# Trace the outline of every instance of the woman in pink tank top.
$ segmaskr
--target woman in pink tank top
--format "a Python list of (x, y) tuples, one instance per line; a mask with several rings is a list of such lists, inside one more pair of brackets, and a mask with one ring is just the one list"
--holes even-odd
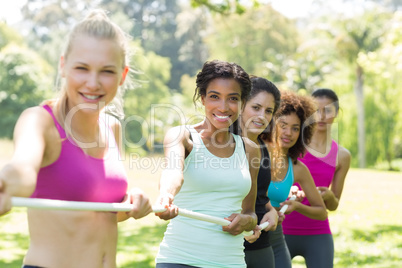
[[(331, 127), (338, 113), (339, 107), (338, 98), (334, 91), (327, 89), (318, 89), (312, 94), (316, 101), (318, 107), (317, 118), (317, 126), (311, 141), (307, 146), (307, 153), (303, 158), (299, 158), (309, 169), (315, 183), (328, 210), (333, 211), (338, 207), (344, 184), (345, 178), (350, 166), (350, 160), (351, 156), (348, 150), (338, 145), (334, 140), (330, 139)], [(292, 258), (297, 255), (304, 256), (307, 268), (324, 267), (329, 268), (333, 267), (334, 253), (334, 246), (328, 218), (324, 221), (319, 221), (308, 218), (301, 214), (296, 212), (291, 212), (285, 219), (283, 223), (283, 229), (290, 254)], [(310, 205), (307, 199), (300, 201), (306, 205)], [(302, 198), (304, 194), (302, 191), (298, 193)]]
[(28, 209), (28, 221), (30, 236), (30, 245), (23, 262), (25, 267), (95, 267), (116, 268), (117, 222), (131, 217), (140, 218), (151, 212), (152, 208), (148, 198), (138, 189), (127, 192), (127, 177), (120, 155), (121, 134), (119, 121), (115, 117), (106, 115), (104, 108), (113, 101), (129, 70), (127, 58), (128, 41), (124, 32), (108, 18), (104, 11), (95, 10), (73, 28), (67, 43), (66, 49), (60, 59), (60, 75), (63, 82), (59, 99), (46, 101), (42, 106), (29, 108), (22, 113), (16, 125), (14, 135), (15, 150), (12, 159), (0, 172), (0, 216), (11, 210), (11, 196), (45, 198), (72, 201), (113, 202), (127, 202), (135, 205), (135, 209), (127, 213)]

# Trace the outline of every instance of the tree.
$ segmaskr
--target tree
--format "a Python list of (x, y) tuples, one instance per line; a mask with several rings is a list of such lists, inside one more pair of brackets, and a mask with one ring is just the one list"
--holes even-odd
[(366, 132), (365, 121), (364, 98), (364, 69), (357, 60), (360, 53), (367, 53), (375, 51), (380, 47), (380, 40), (385, 33), (386, 28), (384, 26), (389, 17), (389, 13), (381, 13), (374, 11), (368, 11), (361, 15), (351, 18), (345, 18), (341, 20), (338, 19), (332, 23), (332, 30), (328, 31), (334, 38), (339, 55), (355, 68), (355, 84), (354, 88), (356, 96), (357, 111), (358, 121), (357, 119), (358, 139), (358, 145), (359, 167), (362, 168), (366, 167)]
[(281, 64), (264, 64), (269, 71), (265, 76), (272, 77), (283, 77), (283, 81), (277, 83), (281, 88), (295, 90), (293, 91), (305, 90), (310, 93), (325, 82), (326, 76), (332, 73), (336, 69), (336, 65), (333, 53), (335, 50), (330, 43), (318, 37), (310, 36), (303, 41), (294, 53), (283, 59)]
[(22, 46), (18, 46), (12, 43), (0, 50), (0, 114), (2, 115), (0, 119), (0, 137), (4, 137), (11, 138), (13, 133), (14, 126), (21, 112), (26, 108), (38, 105), (42, 101), (49, 96), (52, 80), (50, 75), (51, 71), (51, 67), (36, 53)]
[(148, 143), (157, 135), (163, 130), (154, 127), (164, 120), (163, 115), (159, 115), (152, 119), (150, 115), (153, 106), (160, 104), (169, 103), (170, 93), (169, 89), (166, 84), (170, 77), (170, 71), (171, 65), (168, 58), (162, 57), (157, 55), (153, 52), (146, 52), (140, 47), (138, 43), (133, 43), (137, 50), (130, 61), (134, 64), (133, 68), (137, 70), (133, 78), (137, 87), (126, 92), (124, 98), (124, 108), (126, 116), (123, 126), (128, 148), (133, 150), (141, 148), (147, 152), (151, 152), (153, 144)]
[(163, 57), (168, 57), (173, 67), (171, 70), (170, 79), (167, 85), (172, 89), (179, 89), (179, 83), (182, 73), (178, 71), (184, 68), (179, 68), (181, 64), (180, 57), (181, 40), (176, 37), (177, 25), (176, 17), (181, 10), (177, 0), (162, 0), (158, 1), (152, 0), (141, 0), (137, 1), (129, 0), (101, 0), (100, 5), (113, 13), (118, 12), (124, 12), (130, 20), (134, 20), (133, 27), (129, 33), (136, 39), (140, 40), (140, 46), (147, 51), (151, 51)]
[(30, 34), (36, 38), (39, 42), (41, 44), (48, 42), (51, 38), (50, 36), (53, 31), (62, 31), (66, 32), (68, 30), (77, 22), (82, 19), (87, 10), (95, 6), (96, 5), (95, 1), (87, 0), (57, 0), (53, 1), (33, 0), (28, 0), (22, 8), (21, 12), (24, 18), (24, 23)]
[(24, 43), (22, 36), (16, 31), (5, 23), (4, 22), (0, 22), (0, 50), (7, 45), (11, 43), (14, 43), (19, 45)]
[(368, 101), (366, 109), (368, 115), (368, 125), (372, 126), (370, 131), (371, 137), (369, 148), (376, 149), (368, 153), (371, 163), (379, 161), (387, 161), (389, 170), (393, 170), (392, 161), (396, 153), (395, 149), (402, 144), (397, 130), (402, 129), (401, 125), (402, 111), (400, 104), (402, 101), (402, 78), (400, 75), (402, 71), (402, 34), (401, 28), (402, 22), (402, 16), (396, 13), (388, 25), (389, 30), (382, 40), (382, 46), (375, 52), (359, 54), (358, 63), (365, 69), (368, 86)]
[[(243, 14), (247, 9), (246, 2), (239, 0), (226, 0), (218, 2), (217, 1), (207, 0), (191, 0), (191, 3), (193, 7), (198, 7), (202, 6), (207, 8), (213, 12), (215, 12), (223, 15), (227, 15), (235, 13), (238, 14)], [(257, 0), (253, 0), (248, 2), (249, 6), (250, 4), (255, 7), (259, 6), (259, 1)]]
[[(293, 22), (274, 10), (270, 5), (264, 5), (257, 9), (250, 9), (241, 15), (233, 14), (227, 16), (219, 15), (214, 16), (214, 30), (206, 39), (210, 52), (210, 58), (217, 58), (238, 63), (248, 72), (252, 74), (259, 75), (267, 74), (270, 65), (280, 65), (287, 56), (293, 54), (298, 45), (299, 39), (296, 27)], [(284, 74), (275, 74), (269, 78), (275, 81), (281, 81)]]

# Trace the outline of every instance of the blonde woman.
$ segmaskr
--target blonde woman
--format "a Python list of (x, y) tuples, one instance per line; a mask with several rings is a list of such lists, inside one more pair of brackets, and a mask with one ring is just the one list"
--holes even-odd
[(116, 267), (117, 221), (131, 217), (138, 218), (142, 217), (153, 211), (148, 199), (139, 189), (127, 193), (127, 176), (120, 158), (120, 127), (118, 121), (105, 115), (104, 108), (114, 100), (129, 71), (127, 56), (127, 42), (125, 33), (115, 24), (111, 22), (103, 11), (95, 10), (73, 28), (68, 40), (66, 49), (60, 59), (60, 74), (63, 81), (60, 98), (26, 110), (21, 115), (16, 124), (14, 135), (15, 151), (11, 160), (0, 172), (0, 215), (10, 210), (11, 196), (33, 197), (74, 201), (109, 202), (130, 202), (136, 206), (131, 212), (122, 214), (109, 212), (46, 210), (28, 209), (28, 220), (30, 236), (30, 246), (23, 262), (25, 268), (32, 267), (98, 267), (111, 268)]

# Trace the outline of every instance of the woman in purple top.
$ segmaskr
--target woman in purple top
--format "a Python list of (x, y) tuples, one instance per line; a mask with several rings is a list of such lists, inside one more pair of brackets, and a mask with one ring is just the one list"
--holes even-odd
[[(348, 150), (338, 145), (335, 141), (330, 138), (331, 127), (338, 114), (339, 107), (338, 98), (335, 92), (329, 89), (318, 89), (312, 94), (316, 101), (318, 107), (317, 116), (317, 125), (310, 143), (306, 146), (307, 152), (303, 158), (299, 158), (308, 168), (328, 210), (333, 211), (337, 209), (342, 192), (346, 175), (349, 169), (351, 156)], [(313, 220), (295, 211), (286, 217), (283, 223), (283, 229), (288, 247), (292, 258), (298, 255), (305, 257), (307, 267), (312, 268), (326, 267), (330, 268), (333, 267), (334, 252), (334, 246), (328, 218), (324, 221)], [(310, 205), (309, 201), (305, 199), (300, 202), (306, 205)], [(299, 196), (304, 197), (304, 192), (300, 191)]]
[(129, 217), (140, 218), (151, 212), (152, 208), (148, 198), (138, 189), (127, 193), (127, 177), (119, 154), (121, 141), (119, 122), (111, 116), (107, 116), (104, 108), (113, 101), (129, 70), (127, 58), (127, 44), (125, 34), (118, 26), (111, 22), (103, 11), (96, 10), (75, 26), (70, 35), (66, 49), (60, 59), (60, 75), (63, 81), (59, 99), (46, 101), (42, 106), (29, 108), (22, 113), (16, 125), (14, 135), (15, 150), (12, 159), (0, 172), (0, 216), (11, 209), (11, 196), (47, 198), (72, 201), (113, 202), (128, 202), (134, 204), (134, 209), (128, 213), (97, 212), (91, 211), (71, 211), (28, 209), (28, 221), (30, 236), (30, 247), (24, 259), (24, 267), (116, 267), (117, 222)]

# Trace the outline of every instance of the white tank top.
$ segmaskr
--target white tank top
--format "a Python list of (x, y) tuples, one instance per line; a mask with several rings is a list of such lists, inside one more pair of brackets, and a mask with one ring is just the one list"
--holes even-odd
[[(250, 190), (251, 186), (251, 179), (248, 162), (245, 152), (243, 142), (240, 136), (232, 134), (236, 143), (235, 151), (229, 158), (219, 158), (208, 151), (199, 134), (192, 126), (185, 126), (191, 134), (193, 145), (193, 149), (185, 160), (184, 181), (180, 191), (175, 197), (174, 204), (179, 207), (221, 218), (229, 217), (232, 213), (240, 213), (243, 200)], [(168, 225), (156, 259), (156, 263), (179, 263), (203, 268), (222, 267), (233, 268), (246, 267), (244, 258), (243, 235), (234, 236), (222, 230), (222, 226), (215, 224), (192, 219), (180, 216), (176, 216)]]

